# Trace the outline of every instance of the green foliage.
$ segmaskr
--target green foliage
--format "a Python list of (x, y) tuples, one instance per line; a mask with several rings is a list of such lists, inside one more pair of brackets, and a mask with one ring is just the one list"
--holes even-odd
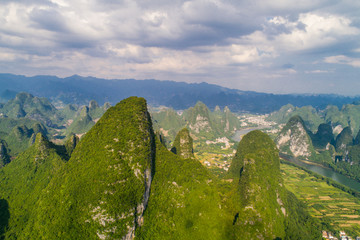
[(234, 178), (234, 182), (238, 184), (238, 190), (236, 199), (240, 199), (240, 203), (235, 204), (238, 210), (237, 219), (235, 215), (234, 224), (239, 227), (235, 231), (235, 235), (237, 239), (253, 238), (255, 236), (259, 238), (272, 239), (278, 238), (283, 239), (320, 239), (320, 232), (315, 222), (310, 216), (303, 205), (290, 193), (283, 186), (280, 170), (280, 163), (276, 146), (270, 137), (260, 131), (253, 131), (245, 135), (239, 144), (238, 149), (229, 171)]
[(60, 110), (59, 109), (59, 114), (61, 115), (64, 120), (68, 120), (73, 118), (76, 114), (78, 110), (78, 107), (76, 105), (72, 104), (69, 104), (67, 105), (63, 108)]
[[(359, 144), (357, 145), (352, 146), (349, 148), (349, 152), (348, 155), (350, 160), (355, 164), (360, 165), (360, 146)], [(360, 171), (359, 174), (360, 176)]]
[(144, 225), (139, 228), (136, 233), (137, 239), (228, 239), (229, 232), (232, 222), (232, 216), (225, 210), (225, 206), (222, 202), (218, 190), (216, 180), (211, 178), (210, 174), (206, 170), (198, 161), (191, 159), (182, 159), (168, 151), (157, 141), (155, 169), (154, 179), (152, 183), (149, 204), (144, 216)]
[(0, 110), (0, 112), (4, 114), (10, 118), (20, 118), (24, 117), (46, 123), (50, 126), (52, 122), (58, 123), (61, 119), (57, 112), (56, 108), (45, 98), (41, 98), (35, 97), (28, 93), (18, 93), (14, 99), (8, 101)]
[(328, 106), (325, 111), (325, 121), (329, 123), (333, 126), (340, 125), (345, 128), (345, 127), (349, 126), (351, 130), (355, 133), (359, 131), (360, 125), (360, 105), (351, 104), (347, 104), (342, 107), (341, 111), (335, 106)]
[(105, 111), (112, 106), (106, 106), (102, 108), (101, 108), (95, 100), (93, 100), (89, 102), (89, 108), (88, 106), (89, 111), (89, 115), (90, 115), (92, 119), (97, 119), (101, 117), (105, 112)]
[(282, 238), (285, 236), (285, 229), (284, 224), (285, 218), (285, 214), (280, 208), (284, 208), (283, 201), (284, 203), (283, 193), (284, 189), (280, 187), (281, 182), (280, 169), (280, 163), (276, 146), (269, 136), (259, 130), (251, 132), (244, 136), (239, 144), (237, 152), (233, 160), (229, 171), (234, 177), (236, 182), (238, 182), (238, 197), (242, 203), (237, 205), (238, 213), (238, 219), (234, 219), (234, 223), (237, 227), (235, 230), (235, 235), (237, 239), (243, 239), (258, 236), (259, 238), (274, 239), (277, 237)]
[(84, 106), (80, 111), (79, 116), (74, 119), (71, 125), (67, 128), (66, 132), (69, 133), (85, 133), (91, 129), (91, 127), (95, 125), (95, 124), (93, 121), (93, 120), (89, 114), (89, 108), (86, 106)]
[[(163, 133), (163, 135), (166, 134), (165, 136), (168, 141), (173, 141), (178, 131), (180, 131), (186, 124), (182, 117), (177, 114), (173, 109), (167, 109), (159, 112), (155, 112), (151, 113), (152, 118), (154, 126), (154, 128), (158, 131)], [(169, 144), (167, 141), (164, 143)], [(163, 131), (159, 130), (163, 129)]]
[(153, 136), (150, 119), (144, 99), (133, 97), (122, 101), (114, 107), (109, 109), (97, 123), (84, 137), (76, 147), (64, 169), (56, 176), (41, 197), (34, 221), (29, 229), (29, 238), (44, 239), (96, 239), (99, 235), (117, 239), (125, 236), (137, 223), (143, 211), (141, 204), (146, 205), (145, 193), (149, 187), (148, 182), (150, 178), (151, 167), (153, 159)]
[(337, 137), (336, 139), (335, 146), (337, 152), (344, 152), (349, 145), (350, 147), (353, 143), (353, 139), (352, 132), (350, 127), (347, 127), (342, 130), (342, 131)]
[(310, 216), (304, 203), (298, 200), (294, 194), (290, 192), (287, 192), (287, 200), (286, 198), (288, 212), (288, 216), (285, 221), (285, 229), (286, 235), (284, 240), (296, 239), (297, 240), (321, 239), (321, 235), (320, 234), (322, 229), (319, 221), (314, 218)]
[(271, 114), (268, 118), (268, 120), (274, 121), (278, 123), (287, 123), (292, 117), (296, 116), (300, 116), (303, 121), (305, 126), (309, 129), (314, 132), (318, 127), (320, 124), (324, 122), (324, 121), (318, 113), (313, 107), (309, 106), (305, 106), (300, 108), (292, 106), (293, 105), (289, 104), (284, 106), (280, 109), (280, 110)]
[(15, 156), (24, 151), (30, 146), (32, 145), (35, 139), (35, 134), (33, 129), (31, 127), (30, 129), (25, 126), (27, 125), (22, 125), (14, 127), (10, 134), (9, 134), (3, 138), (5, 139), (7, 143), (10, 150), (10, 155)]
[[(39, 197), (52, 178), (59, 170), (63, 166), (64, 162), (55, 150), (54, 145), (49, 142), (40, 134), (38, 134), (34, 145), (21, 154), (14, 160), (0, 170), (0, 198), (7, 200), (8, 207), (7, 211), (9, 216), (7, 230), (5, 234), (6, 239), (26, 239), (24, 229), (30, 219), (34, 218), (34, 212), (35, 206), (39, 199)], [(1, 209), (5, 211), (7, 209)]]
[(8, 153), (9, 152), (7, 143), (5, 142), (7, 141), (1, 140), (0, 141), (0, 168), (4, 166), (10, 162), (10, 157)]
[(78, 145), (79, 141), (79, 136), (78, 138), (75, 134), (71, 134), (68, 138), (68, 139), (65, 143), (65, 144), (66, 153), (68, 157), (69, 159), (71, 155), (77, 145)]
[(356, 145), (360, 144), (360, 130), (359, 130), (354, 140), (354, 145)]
[(195, 158), (193, 152), (193, 141), (187, 128), (183, 128), (177, 135), (174, 141), (173, 146), (171, 150), (174, 153), (183, 158)]
[(337, 106), (329, 105), (325, 110), (325, 115), (324, 113), (325, 121), (325, 122), (330, 123), (331, 123), (332, 126), (342, 125), (343, 126), (347, 126), (348, 124), (348, 123), (345, 116), (340, 112)]
[[(25, 126), (16, 128), (11, 132), (15, 136), (34, 136), (34, 128), (39, 132), (33, 145), (13, 161), (0, 170), (0, 198), (9, 202), (0, 202), (0, 227), (6, 228), (5, 239), (96, 239), (101, 238), (118, 239), (134, 237), (141, 239), (240, 239), (257, 237), (269, 239), (280, 238), (294, 239), (301, 235), (314, 239), (318, 238), (304, 208), (293, 199), (282, 185), (277, 147), (267, 135), (259, 131), (254, 131), (246, 135), (240, 143), (230, 171), (234, 180), (221, 182), (215, 178), (195, 159), (187, 158), (183, 159), (167, 150), (156, 138), (144, 98), (131, 97), (122, 101), (107, 111), (103, 116), (80, 141), (73, 135), (69, 138), (64, 146), (55, 146), (41, 134), (41, 125), (34, 126), (32, 130)], [(178, 144), (181, 148), (183, 134), (191, 140), (188, 130), (184, 129), (179, 134)], [(78, 117), (86, 117), (90, 113), (86, 106)], [(189, 122), (189, 126), (195, 126), (199, 115), (192, 111), (196, 122)], [(206, 109), (199, 103), (204, 119), (211, 119), (206, 117)], [(191, 141), (186, 141), (188, 151)], [(65, 162), (71, 154), (69, 161)]]
[(319, 125), (318, 130), (316, 134), (312, 136), (312, 142), (314, 146), (314, 147), (318, 148), (323, 149), (327, 146), (328, 143), (333, 143), (334, 139), (334, 135), (333, 134), (331, 125), (323, 123)]

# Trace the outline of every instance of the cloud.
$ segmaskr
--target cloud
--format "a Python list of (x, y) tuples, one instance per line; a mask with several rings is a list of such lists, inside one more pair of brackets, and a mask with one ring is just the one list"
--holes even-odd
[(326, 57), (323, 61), (327, 63), (338, 64), (343, 64), (351, 66), (356, 68), (360, 68), (360, 58), (353, 58), (342, 55), (339, 55), (335, 56)]
[(322, 70), (316, 69), (318, 70), (306, 71), (304, 72), (307, 74), (311, 74), (315, 73), (316, 74), (329, 73), (329, 71), (327, 70)]
[(276, 32), (281, 34), (276, 34), (274, 42), (288, 51), (298, 51), (325, 47), (336, 44), (349, 37), (359, 36), (360, 32), (358, 28), (351, 26), (351, 20), (345, 17), (333, 15), (321, 15), (310, 13), (300, 14), (297, 21), (291, 21), (283, 17), (274, 17), (268, 21), (273, 27), (277, 27), (277, 29), (285, 29), (281, 31)]
[[(155, 78), (194, 82), (206, 81), (247, 90), (268, 89), (272, 91), (297, 86), (294, 91), (307, 89), (301, 87), (303, 74), (307, 79), (334, 78), (345, 73), (339, 68), (333, 71), (326, 70), (334, 64), (349, 65), (358, 68), (360, 28), (359, 3), (354, 0), (339, 1), (335, 0), (303, 0), (295, 3), (283, 0), (264, 1), (260, 0), (246, 0), (242, 1), (226, 0), (173, 0), (136, 1), (130, 0), (54, 0), (14, 1), (6, 0), (0, 2), (0, 72), (9, 71), (21, 74), (53, 74), (64, 76), (75, 74), (90, 75), (108, 78)], [(350, 76), (347, 81), (356, 81)], [(294, 84), (286, 84), (286, 79)], [(311, 84), (306, 84), (312, 92)]]

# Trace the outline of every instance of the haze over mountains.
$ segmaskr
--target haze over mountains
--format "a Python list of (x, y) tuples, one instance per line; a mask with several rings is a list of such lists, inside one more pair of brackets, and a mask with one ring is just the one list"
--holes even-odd
[(28, 92), (36, 96), (49, 98), (54, 102), (82, 104), (87, 104), (91, 100), (96, 100), (100, 105), (109, 102), (113, 105), (121, 100), (134, 95), (144, 97), (151, 106), (158, 106), (162, 105), (178, 109), (185, 109), (195, 105), (199, 101), (205, 103), (210, 109), (214, 109), (218, 104), (221, 108), (228, 106), (231, 111), (238, 112), (265, 113), (269, 113), (279, 109), (284, 105), (289, 103), (295, 106), (300, 107), (310, 105), (316, 108), (324, 108), (330, 104), (340, 107), (345, 104), (360, 100), (360, 97), (350, 97), (335, 95), (310, 95), (288, 94), (280, 95), (239, 90), (226, 88), (216, 85), (206, 83), (192, 84), (180, 82), (149, 80), (135, 80), (131, 79), (123, 80), (109, 80), (90, 77), (83, 77), (76, 75), (65, 78), (59, 78), (55, 76), (41, 76), (27, 77), (19, 75), (7, 74), (0, 74), (0, 83), (1, 87), (0, 96), (0, 102), (4, 102), (14, 97), (17, 92)]

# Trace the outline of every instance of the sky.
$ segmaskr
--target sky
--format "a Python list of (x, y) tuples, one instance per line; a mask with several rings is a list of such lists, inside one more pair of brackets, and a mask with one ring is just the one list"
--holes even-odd
[(360, 0), (196, 0), (190, 1), (168, 0), (17, 0), (0, 0), (0, 72), (30, 76), (39, 75), (55, 75), (61, 77), (67, 77), (75, 74), (110, 79), (147, 79), (170, 80), (192, 83), (205, 82), (237, 89), (276, 93), (333, 93), (345, 95), (360, 95)]

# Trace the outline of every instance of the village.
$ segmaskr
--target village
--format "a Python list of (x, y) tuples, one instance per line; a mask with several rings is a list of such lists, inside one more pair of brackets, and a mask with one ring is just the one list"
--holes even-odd
[[(346, 231), (340, 231), (339, 234), (339, 238), (336, 237), (335, 234), (332, 233), (328, 231), (323, 230), (322, 233), (322, 235), (323, 239), (328, 240), (353, 240), (353, 238), (349, 236), (348, 237), (346, 233), (344, 232)], [(358, 235), (355, 240), (360, 240), (360, 238)]]

